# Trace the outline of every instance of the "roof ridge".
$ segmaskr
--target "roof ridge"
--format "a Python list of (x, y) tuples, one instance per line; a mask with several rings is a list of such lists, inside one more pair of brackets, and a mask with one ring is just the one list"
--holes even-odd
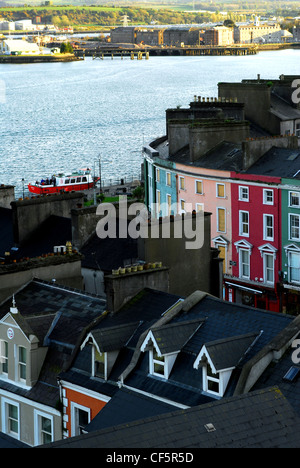
[(229, 337), (225, 337), (218, 340), (214, 340), (206, 343), (204, 344), (206, 347), (210, 345), (220, 344), (223, 343), (227, 343), (231, 341), (235, 341), (239, 339), (247, 338), (253, 336), (259, 336), (262, 331), (258, 331), (254, 332), (250, 332), (245, 334), (231, 336)]
[(158, 326), (154, 325), (149, 329), (152, 331), (158, 330), (160, 329), (170, 327), (177, 327), (191, 324), (201, 322), (205, 322), (207, 319), (207, 317), (200, 317), (200, 318), (188, 320), (186, 321), (180, 321), (168, 323)]

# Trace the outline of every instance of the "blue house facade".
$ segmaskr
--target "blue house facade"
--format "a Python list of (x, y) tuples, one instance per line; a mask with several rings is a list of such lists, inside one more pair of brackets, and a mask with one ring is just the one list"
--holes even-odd
[(175, 168), (176, 164), (171, 161), (160, 158), (157, 151), (150, 147), (144, 147), (144, 170), (145, 196), (146, 204), (149, 211), (153, 217), (163, 217), (177, 214), (177, 177)]

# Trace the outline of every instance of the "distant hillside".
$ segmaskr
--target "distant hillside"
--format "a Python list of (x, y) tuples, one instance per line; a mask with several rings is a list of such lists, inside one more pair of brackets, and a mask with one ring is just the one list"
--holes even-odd
[(199, 13), (193, 12), (177, 11), (169, 9), (139, 8), (125, 8), (81, 6), (82, 7), (68, 6), (60, 7), (56, 6), (44, 7), (30, 7), (0, 8), (0, 17), (7, 20), (14, 21), (28, 18), (33, 19), (40, 15), (42, 23), (52, 23), (58, 26), (66, 25), (79, 26), (91, 26), (95, 25), (106, 26), (119, 26), (123, 24), (122, 16), (127, 15), (131, 24), (150, 24), (155, 22), (155, 24), (181, 24), (200, 23), (210, 21), (224, 21), (224, 16), (208, 12)]

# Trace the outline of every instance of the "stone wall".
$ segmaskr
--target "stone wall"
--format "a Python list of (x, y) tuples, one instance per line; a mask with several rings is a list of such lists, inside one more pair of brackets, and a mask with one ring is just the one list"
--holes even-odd
[[(212, 293), (212, 281), (218, 283), (221, 279), (216, 277), (212, 278), (212, 262), (210, 220), (211, 213), (202, 213), (203, 217), (202, 222), (197, 227), (195, 217), (192, 226), (194, 232), (198, 231), (197, 235), (202, 236), (203, 243), (201, 247), (196, 249), (187, 248), (186, 242), (192, 241), (184, 235), (184, 217), (180, 216), (171, 217), (170, 222), (170, 236), (165, 236), (164, 232), (165, 226), (163, 220), (167, 221), (167, 218), (163, 218), (159, 224), (158, 236), (151, 234), (152, 225), (149, 225), (149, 229), (148, 237), (138, 239), (138, 257), (146, 262), (152, 262), (161, 261), (163, 265), (169, 267), (169, 273), (170, 293), (186, 296), (197, 290)], [(183, 235), (176, 237), (182, 228)], [(218, 290), (218, 287), (213, 289)]]
[(250, 120), (258, 125), (265, 130), (273, 134), (280, 134), (280, 126), (277, 121), (270, 122), (270, 113), (269, 113), (271, 102), (271, 87), (267, 83), (257, 82), (253, 83), (219, 83), (218, 86), (219, 97), (222, 98), (233, 99), (237, 99), (237, 101), (245, 104), (245, 118)]
[(11, 201), (12, 203), (15, 199), (15, 197), (14, 186), (1, 185), (0, 188), (0, 207), (3, 208), (11, 209)]
[(60, 216), (67, 218), (71, 218), (71, 210), (79, 204), (83, 204), (84, 194), (77, 192), (72, 192), (70, 193), (53, 195), (38, 197), (34, 197), (22, 200), (14, 201), (11, 203), (13, 214), (14, 240), (16, 244), (21, 245), (24, 241), (28, 240), (33, 232), (47, 219), (52, 215)]
[(208, 121), (198, 122), (191, 126), (189, 130), (190, 160), (193, 162), (199, 159), (220, 143), (224, 141), (239, 143), (249, 137), (249, 126), (248, 122), (242, 121), (229, 121), (224, 120), (222, 121), (214, 120), (216, 121), (206, 120)]
[(9, 264), (0, 264), (0, 303), (14, 293), (20, 288), (29, 282), (34, 278), (49, 281), (55, 280), (57, 284), (79, 289), (83, 289), (83, 281), (81, 271), (81, 255), (77, 254), (58, 256), (51, 255), (47, 257), (43, 257), (21, 262)]
[[(107, 309), (114, 312), (120, 309), (124, 303), (125, 303), (145, 288), (149, 288), (166, 292), (169, 292), (169, 270), (165, 266), (160, 268), (151, 269), (115, 275), (109, 275), (105, 276), (105, 288), (107, 303)], [(143, 319), (141, 315), (141, 320)]]
[(277, 136), (279, 137), (264, 138), (260, 138), (253, 140), (244, 141), (242, 144), (243, 154), (243, 170), (246, 170), (257, 161), (261, 158), (260, 157), (273, 147), (281, 148), (298, 149), (298, 138), (295, 136)]

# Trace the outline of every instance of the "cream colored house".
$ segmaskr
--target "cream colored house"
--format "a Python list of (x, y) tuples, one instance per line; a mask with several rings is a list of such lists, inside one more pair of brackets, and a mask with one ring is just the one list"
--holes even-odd
[(236, 26), (234, 29), (234, 42), (243, 44), (247, 43), (273, 43), (282, 42), (282, 33), (280, 25), (277, 23), (260, 23), (258, 21), (254, 22), (254, 23)]
[(5, 39), (7, 40), (3, 40), (0, 44), (0, 50), (1, 54), (8, 55), (24, 55), (39, 54), (40, 52), (39, 46), (35, 43), (30, 43), (24, 40), (18, 39)]

